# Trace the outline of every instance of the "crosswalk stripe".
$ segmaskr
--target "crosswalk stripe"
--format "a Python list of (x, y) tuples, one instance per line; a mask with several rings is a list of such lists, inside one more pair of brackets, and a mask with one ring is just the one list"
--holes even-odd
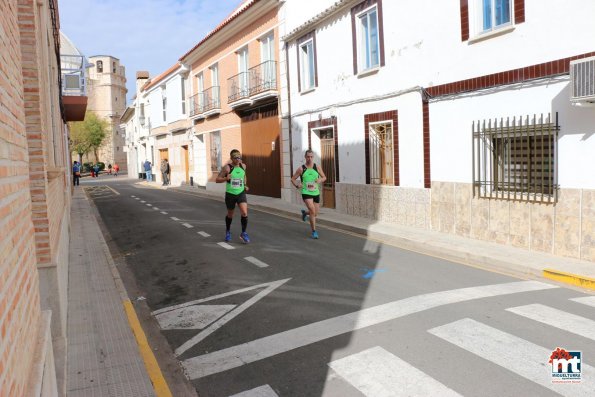
[(204, 237), (210, 237), (210, 234), (207, 233), (203, 231), (200, 231), (196, 233)]
[(552, 383), (551, 368), (548, 361), (553, 349), (548, 349), (468, 318), (428, 330), (432, 334), (482, 358), (509, 370), (522, 377), (565, 396), (595, 396), (595, 368), (582, 364), (582, 372), (583, 378), (581, 384), (569, 384)]
[(378, 346), (332, 362), (328, 364), (335, 372), (366, 396), (371, 397), (389, 397), (400, 395), (415, 397), (428, 396), (461, 396), (459, 394), (433, 378), (409, 364), (395, 355)]
[(259, 267), (264, 268), (270, 266), (256, 258), (254, 257), (250, 256), (244, 258), (245, 260)]
[(587, 297), (575, 298), (569, 300), (576, 302), (590, 306), (595, 307), (595, 296), (589, 296)]
[(279, 397), (274, 391), (269, 385), (264, 385), (259, 387), (230, 396), (228, 397)]
[(595, 321), (573, 314), (569, 313), (540, 304), (531, 304), (507, 309), (506, 310), (521, 316), (549, 325), (584, 337), (595, 341)]
[(425, 294), (383, 304), (310, 324), (241, 344), (187, 359), (182, 362), (189, 379), (196, 379), (241, 366), (333, 337), (419, 312), (449, 304), (496, 296), (558, 288), (557, 286), (536, 281), (523, 281), (507, 283), (464, 288)]

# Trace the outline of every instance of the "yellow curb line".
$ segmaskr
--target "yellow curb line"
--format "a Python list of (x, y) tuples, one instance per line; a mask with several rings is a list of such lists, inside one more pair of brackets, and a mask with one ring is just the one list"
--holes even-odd
[(131, 301), (128, 299), (122, 302), (123, 304), (131, 327), (135, 337), (146, 368), (156, 393), (157, 397), (172, 397), (171, 392), (161, 372), (160, 368), (143, 331)]
[(551, 279), (560, 282), (577, 286), (586, 289), (595, 290), (595, 279), (583, 276), (573, 274), (551, 269), (543, 269), (543, 277)]

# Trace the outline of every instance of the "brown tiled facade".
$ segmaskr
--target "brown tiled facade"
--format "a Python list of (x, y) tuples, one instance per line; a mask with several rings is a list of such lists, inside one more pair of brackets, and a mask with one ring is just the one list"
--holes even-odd
[[(0, 395), (14, 396), (29, 395), (35, 390), (41, 390), (41, 395), (63, 395), (63, 370), (65, 366), (66, 310), (64, 304), (67, 289), (68, 233), (70, 198), (70, 184), (64, 123), (61, 117), (58, 76), (43, 72), (49, 70), (59, 70), (58, 43), (54, 41), (59, 29), (57, 16), (51, 9), (57, 10), (57, 0), (50, 0), (41, 4), (33, 0), (8, 0), (0, 2), (0, 61), (2, 65), (0, 80), (2, 106), (0, 112), (0, 233), (0, 254), (2, 258), (0, 269)], [(54, 355), (59, 363), (58, 369), (54, 365)], [(56, 372), (61, 380), (56, 384)]]

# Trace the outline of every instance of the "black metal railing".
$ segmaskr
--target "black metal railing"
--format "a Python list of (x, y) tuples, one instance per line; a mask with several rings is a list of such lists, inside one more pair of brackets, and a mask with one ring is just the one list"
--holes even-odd
[(276, 68), (276, 61), (266, 61), (248, 70), (250, 79), (249, 84), (251, 96), (263, 92), (277, 89)]
[(250, 97), (249, 76), (249, 72), (242, 72), (228, 79), (228, 104), (242, 99)]
[(190, 117), (193, 117), (198, 115), (204, 112), (205, 101), (204, 100), (204, 92), (199, 92), (189, 98), (190, 106)]
[(207, 112), (214, 109), (220, 109), (220, 86), (212, 86), (204, 91), (203, 94), (204, 103), (203, 112)]

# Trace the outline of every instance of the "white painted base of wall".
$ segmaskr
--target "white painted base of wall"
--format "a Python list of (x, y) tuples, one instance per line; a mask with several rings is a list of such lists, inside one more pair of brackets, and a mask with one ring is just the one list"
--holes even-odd
[(50, 310), (46, 310), (41, 313), (38, 336), (36, 339), (37, 344), (33, 361), (32, 370), (29, 377), (27, 395), (37, 397), (53, 397), (61, 395), (65, 395), (65, 391), (59, 394), (58, 390), (52, 343), (51, 326), (51, 318), (52, 314)]

